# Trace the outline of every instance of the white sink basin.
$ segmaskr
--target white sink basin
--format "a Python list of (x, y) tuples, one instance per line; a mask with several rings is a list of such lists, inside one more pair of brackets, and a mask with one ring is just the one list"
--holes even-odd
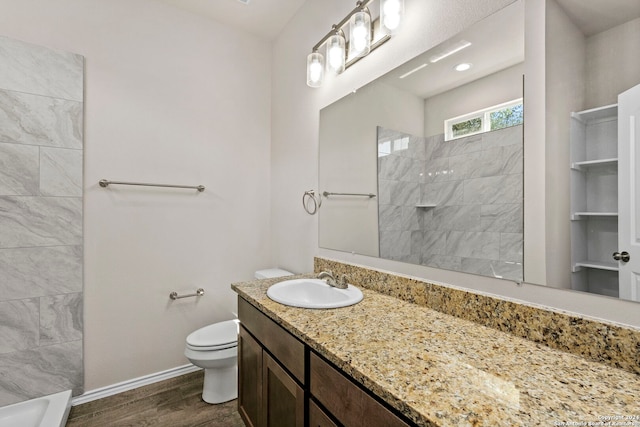
[(324, 280), (316, 279), (293, 279), (279, 282), (269, 287), (267, 291), (267, 296), (271, 299), (282, 304), (290, 306), (315, 309), (323, 309), (343, 307), (352, 305), (360, 302), (363, 298), (362, 292), (357, 288), (349, 284), (347, 289), (341, 289), (330, 286)]

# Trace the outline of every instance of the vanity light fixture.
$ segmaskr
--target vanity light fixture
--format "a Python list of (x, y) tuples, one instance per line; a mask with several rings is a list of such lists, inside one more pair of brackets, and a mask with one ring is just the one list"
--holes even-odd
[(307, 85), (310, 87), (320, 87), (322, 84), (324, 76), (324, 58), (322, 54), (314, 50), (307, 58)]
[(327, 54), (327, 70), (339, 75), (345, 70), (346, 58), (346, 40), (344, 36), (344, 32), (340, 29), (336, 29), (334, 25), (335, 34), (329, 37), (326, 48)]
[(370, 12), (367, 7), (363, 7), (353, 14), (350, 19), (350, 30), (349, 57), (363, 57), (370, 53), (372, 33)]
[[(333, 74), (339, 74), (359, 60), (389, 40), (399, 27), (404, 13), (404, 0), (360, 0), (356, 2), (356, 6), (344, 19), (337, 24), (332, 26), (332, 30), (315, 45), (307, 58), (307, 85), (315, 88), (321, 86), (324, 80), (325, 70)], [(379, 1), (380, 9), (380, 14), (378, 19), (373, 20), (368, 5), (374, 1)], [(347, 40), (343, 28), (348, 25)], [(373, 34), (375, 29), (377, 34)]]
[(395, 34), (400, 25), (404, 11), (404, 4), (403, 0), (380, 0), (380, 6), (381, 26), (390, 34)]

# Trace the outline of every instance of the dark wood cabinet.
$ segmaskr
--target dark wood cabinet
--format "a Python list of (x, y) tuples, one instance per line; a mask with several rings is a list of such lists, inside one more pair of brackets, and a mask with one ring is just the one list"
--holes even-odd
[(301, 342), (244, 300), (239, 299), (238, 308), (241, 324), (238, 341), (238, 410), (247, 427), (305, 427), (305, 393), (303, 388), (305, 363), (305, 347)]
[(343, 374), (313, 352), (310, 356), (310, 394), (315, 398), (342, 424), (346, 426), (374, 426), (397, 427), (409, 427), (409, 425), (376, 400), (359, 386), (355, 384)]
[(342, 372), (312, 351), (303, 343), (244, 299), (238, 298), (238, 312), (241, 325), (238, 341), (239, 385), (238, 410), (247, 427), (358, 427), (362, 426), (407, 427), (413, 424), (406, 422)]
[(262, 384), (263, 398), (262, 402), (263, 426), (268, 427), (304, 427), (304, 391), (267, 352), (263, 352), (263, 369)]
[(265, 315), (245, 300), (239, 297), (238, 304), (238, 315), (241, 323), (270, 354), (300, 383), (304, 384), (305, 364), (305, 345), (279, 325)]
[(262, 399), (263, 351), (259, 343), (241, 326), (239, 331), (238, 342), (238, 410), (244, 422), (247, 427), (259, 427), (261, 416), (260, 410)]
[(332, 421), (330, 417), (323, 411), (319, 407), (312, 398), (309, 402), (309, 427), (338, 427), (338, 425)]

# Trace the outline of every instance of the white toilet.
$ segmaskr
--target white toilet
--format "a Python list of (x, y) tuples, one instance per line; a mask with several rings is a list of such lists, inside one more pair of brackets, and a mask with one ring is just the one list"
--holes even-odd
[[(202, 398), (205, 402), (213, 404), (226, 402), (237, 398), (237, 338), (239, 327), (239, 321), (235, 319), (212, 324), (199, 329), (188, 335), (186, 342), (185, 355), (191, 363), (205, 370)], [(293, 274), (285, 270), (275, 268), (273, 269), (260, 270), (255, 273), (256, 278), (261, 279), (287, 276)]]

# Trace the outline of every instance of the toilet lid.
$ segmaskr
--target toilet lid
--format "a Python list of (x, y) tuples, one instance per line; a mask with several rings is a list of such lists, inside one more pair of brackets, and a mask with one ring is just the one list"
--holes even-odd
[(229, 347), (237, 343), (239, 324), (239, 320), (229, 320), (206, 326), (195, 331), (189, 335), (186, 340), (187, 344), (193, 347)]

